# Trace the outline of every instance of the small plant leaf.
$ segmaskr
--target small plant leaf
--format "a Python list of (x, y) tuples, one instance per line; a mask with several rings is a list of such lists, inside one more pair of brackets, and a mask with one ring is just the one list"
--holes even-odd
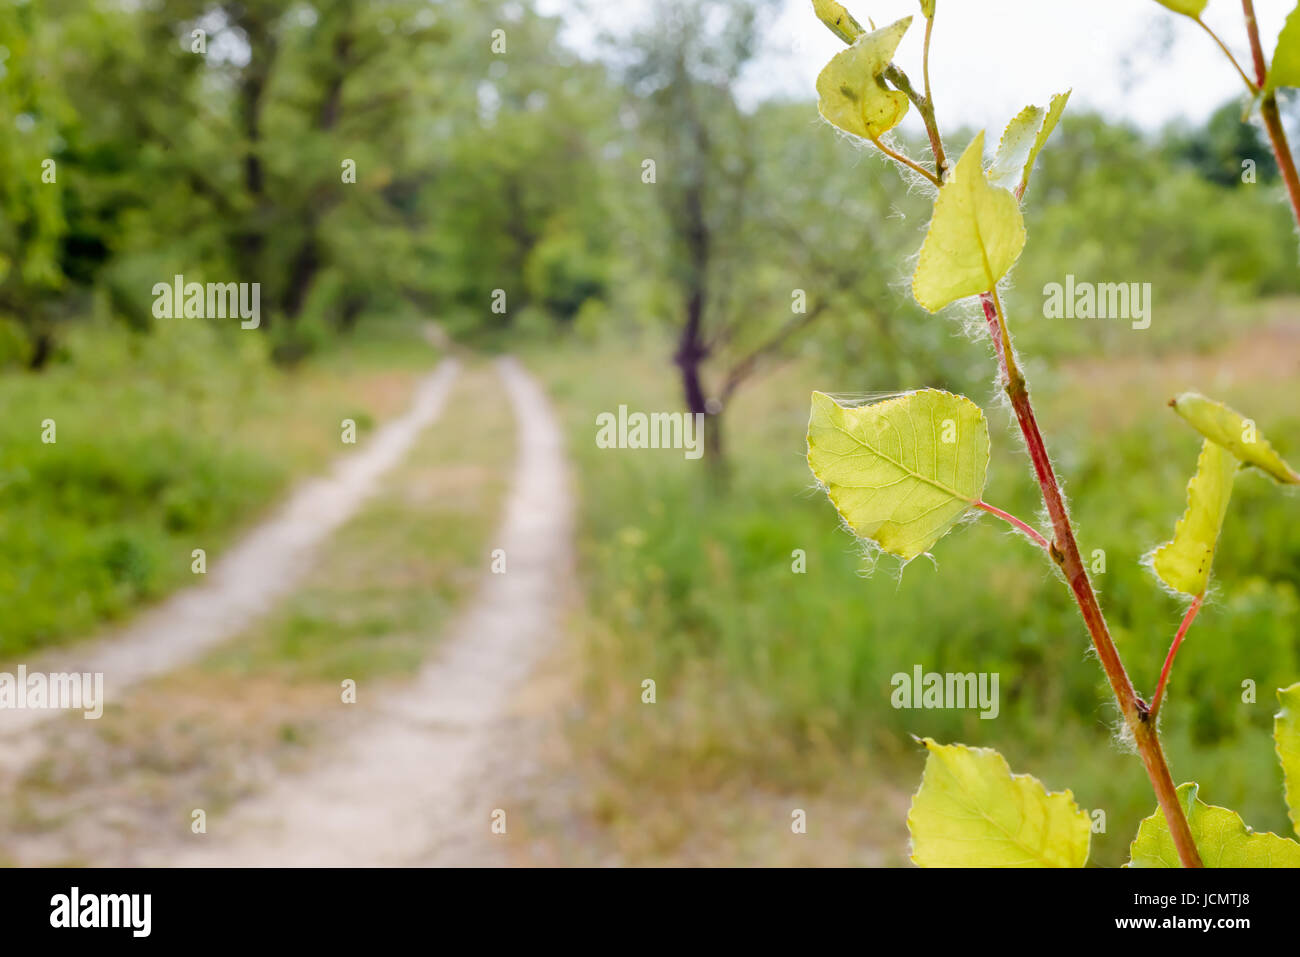
[(1003, 755), (992, 749), (939, 744), (926, 737), (928, 753), (921, 786), (913, 798), (907, 821), (911, 837), (913, 863), (923, 867), (1084, 867), (1089, 854), (1091, 831), (1089, 816), (1077, 806), (1070, 791), (1049, 793), (1032, 775), (1013, 775)]
[(1022, 181), (1026, 186), (1039, 154), (1057, 125), (1067, 105), (1072, 91), (1068, 91), (1054, 95), (1051, 99), (1047, 108), (1046, 115), (1038, 131), (1032, 148), (1025, 163)]
[(813, 392), (808, 434), (808, 465), (851, 530), (858, 536), (875, 542), (886, 552), (908, 560), (924, 553), (947, 532), (981, 497), (985, 483), (990, 445), (987, 422), (981, 409), (967, 398), (938, 390), (922, 390), (870, 405), (846, 408), (821, 392)]
[(958, 299), (991, 290), (1016, 262), (1025, 244), (1025, 229), (1019, 204), (1012, 192), (989, 184), (983, 170), (984, 135), (981, 131), (967, 148), (939, 193), (913, 278), (913, 293), (918, 303), (932, 313)]
[(1012, 191), (1019, 185), (1047, 109), (1042, 107), (1030, 105), (1026, 107), (1010, 121), (997, 148), (994, 161), (987, 173), (990, 184)]
[(912, 18), (906, 17), (890, 25), (858, 37), (847, 50), (837, 53), (820, 73), (816, 85), (819, 96), (819, 111), (826, 120), (842, 130), (867, 139), (877, 139), (900, 122), (908, 110), (907, 95), (886, 86), (881, 75), (890, 62)]
[(1159, 579), (1171, 589), (1192, 597), (1204, 596), (1207, 586), (1217, 543), (1239, 465), (1232, 453), (1211, 440), (1205, 439), (1198, 460), (1197, 471), (1187, 485), (1187, 510), (1176, 524), (1173, 539), (1154, 550), (1150, 556), (1152, 569)]
[[(1203, 864), (1210, 868), (1250, 867), (1255, 868), (1300, 867), (1300, 843), (1271, 833), (1258, 833), (1247, 827), (1237, 813), (1225, 808), (1208, 805), (1198, 799), (1198, 784), (1186, 783), (1178, 787), (1177, 793)], [(1126, 866), (1136, 868), (1179, 868), (1181, 863), (1162, 810), (1157, 806), (1156, 813), (1142, 821), (1130, 849), (1130, 860)]]
[(1300, 87), (1300, 3), (1286, 19), (1278, 38), (1274, 55), (1265, 82), (1265, 92), (1271, 91), (1279, 87)]
[(988, 178), (992, 185), (1014, 191), (1027, 182), (1037, 157), (1059, 121), (1070, 95), (1069, 91), (1052, 97), (1049, 107), (1027, 106), (1009, 123), (998, 146), (994, 161), (988, 171)]
[(1173, 11), (1194, 18), (1199, 18), (1208, 4), (1208, 0), (1155, 0), (1160, 4)]
[(1253, 421), (1245, 418), (1227, 406), (1194, 392), (1186, 392), (1170, 403), (1177, 413), (1202, 434), (1230, 451), (1242, 462), (1257, 467), (1279, 482), (1287, 484), (1300, 484), (1300, 477), (1281, 457), (1262, 434), (1258, 432)]
[(1274, 733), (1276, 752), (1283, 770), (1285, 798), (1293, 828), (1300, 836), (1300, 682), (1277, 692), (1282, 708), (1275, 716)]
[(834, 0), (813, 0), (814, 12), (823, 23), (840, 39), (847, 44), (851, 44), (866, 31), (847, 10), (844, 6)]
[(933, 19), (935, 15), (936, 0), (920, 0), (920, 5), (923, 15), (927, 19)]

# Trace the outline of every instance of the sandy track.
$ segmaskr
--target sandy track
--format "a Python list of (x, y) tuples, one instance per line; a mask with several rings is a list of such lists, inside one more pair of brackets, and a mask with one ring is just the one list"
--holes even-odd
[[(101, 641), (41, 655), (38, 660), (26, 662), (29, 672), (88, 672), (104, 674), (104, 697), (109, 704), (120, 699), (125, 688), (197, 659), (215, 645), (238, 634), (293, 588), (308, 568), (313, 550), (357, 511), (377, 488), (378, 479), (402, 460), (419, 434), (437, 419), (460, 369), (455, 359), (446, 359), (418, 385), (409, 411), (381, 427), (361, 449), (337, 462), (329, 475), (308, 481), (271, 517), (213, 562), (202, 583), (176, 594)], [(51, 710), (0, 710), (0, 733), (6, 765), (23, 762), (39, 749), (39, 736), (22, 733), (63, 713)]]
[(511, 811), (494, 790), (498, 769), (517, 760), (510, 747), (513, 697), (551, 644), (570, 574), (572, 506), (560, 431), (542, 390), (514, 361), (500, 360), (498, 370), (517, 422), (518, 448), (514, 479), (502, 525), (489, 547), (506, 551), (506, 573), (486, 572), (478, 592), (414, 682), (368, 704), (364, 684), (335, 737), (306, 771), (279, 779), (267, 790), (224, 813), (208, 817), (206, 834), (194, 835), (183, 846), (160, 852), (149, 863), (195, 866), (503, 864), (505, 839), (491, 832), (493, 810)]

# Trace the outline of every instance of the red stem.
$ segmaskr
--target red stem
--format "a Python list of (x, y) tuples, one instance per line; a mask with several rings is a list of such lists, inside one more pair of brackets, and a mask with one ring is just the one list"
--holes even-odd
[(1046, 508), (1053, 525), (1054, 537), (1048, 552), (1060, 568), (1074, 594), (1098, 656), (1147, 771), (1183, 866), (1199, 868), (1202, 864), (1146, 704), (1137, 695), (1120, 658), (1081, 559), (1064, 500), (1031, 405), (1025, 380), (1017, 367), (1007, 330), (992, 291), (981, 296), (989, 331), (995, 340), (1005, 390), (1011, 401), (1034, 468)]
[[(1274, 90), (1263, 93), (1260, 103), (1261, 117), (1266, 128), (1279, 171), (1285, 185), (1295, 220), (1300, 226), (1300, 180), (1281, 120)], [(1262, 90), (1266, 85), (1267, 71), (1252, 0), (1241, 0), (1246, 24), (1258, 86)]]
[(1050, 543), (1035, 529), (1017, 517), (985, 502), (982, 501), (975, 503), (975, 507), (982, 509), (1004, 520), (1025, 534), (1040, 547), (1046, 550), (1050, 549)]
[(1197, 596), (1193, 600), (1182, 621), (1170, 648), (1163, 666), (1150, 710), (1150, 718), (1154, 722), (1162, 701), (1175, 657), (1190, 627), (1202, 605), (1203, 596)]

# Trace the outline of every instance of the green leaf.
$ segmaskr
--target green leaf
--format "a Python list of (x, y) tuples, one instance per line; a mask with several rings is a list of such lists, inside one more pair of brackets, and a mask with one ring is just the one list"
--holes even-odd
[(988, 172), (988, 178), (993, 185), (1014, 191), (1027, 182), (1037, 157), (1060, 119), (1070, 95), (1068, 91), (1052, 98), (1048, 107), (1027, 106), (1009, 123), (998, 146), (994, 161)]
[(1009, 190), (1015, 190), (1024, 176), (1030, 155), (1047, 112), (1045, 108), (1031, 105), (1024, 108), (1008, 125), (999, 144), (994, 161), (987, 173), (989, 181), (994, 185)]
[(935, 15), (935, 8), (936, 0), (920, 0), (920, 5), (923, 15), (927, 19), (932, 20)]
[(1037, 158), (1060, 119), (1065, 109), (1072, 91), (1067, 91), (1063, 93), (1054, 95), (1050, 101), (1042, 124), (1039, 129), (1024, 166), (1022, 182), (1026, 187)]
[(987, 422), (980, 408), (964, 397), (933, 389), (917, 391), (871, 405), (845, 408), (823, 393), (813, 392), (808, 434), (808, 464), (851, 531), (860, 537), (876, 542), (884, 551), (908, 560), (927, 551), (980, 499), (985, 483), (990, 446)]
[(1178, 413), (1204, 436), (1225, 447), (1244, 463), (1258, 467), (1279, 482), (1287, 484), (1300, 484), (1300, 476), (1286, 463), (1257, 429), (1253, 421), (1245, 418), (1227, 406), (1194, 392), (1186, 392), (1169, 403)]
[(851, 44), (866, 31), (847, 10), (844, 6), (834, 0), (813, 0), (814, 12), (823, 23), (839, 38), (847, 44)]
[(1219, 534), (1229, 502), (1236, 473), (1239, 467), (1236, 459), (1230, 452), (1207, 438), (1198, 457), (1197, 471), (1187, 485), (1187, 509), (1176, 525), (1173, 539), (1153, 551), (1150, 556), (1153, 572), (1171, 589), (1193, 597), (1203, 596), (1206, 590)]
[(907, 820), (911, 837), (913, 862), (922, 867), (1084, 867), (1088, 857), (1091, 834), (1090, 819), (1076, 804), (1070, 791), (1049, 793), (1038, 780), (1028, 775), (1013, 775), (1003, 755), (991, 749), (939, 744), (926, 737), (928, 753), (921, 786), (913, 798)]
[(819, 96), (819, 111), (826, 120), (842, 130), (867, 139), (877, 139), (898, 124), (907, 112), (908, 102), (905, 93), (887, 88), (881, 76), (891, 60), (912, 18), (906, 17), (890, 25), (858, 37), (848, 49), (836, 54), (818, 76), (816, 85)]
[(991, 290), (1015, 263), (1025, 244), (1023, 217), (1015, 196), (1005, 189), (991, 185), (984, 175), (982, 158), (984, 135), (981, 131), (969, 145), (939, 193), (913, 278), (913, 294), (917, 301), (930, 312), (935, 312), (957, 299)]
[(1155, 0), (1160, 4), (1173, 11), (1193, 18), (1198, 19), (1208, 4), (1208, 0)]
[(1279, 87), (1300, 87), (1300, 3), (1296, 8), (1287, 18), (1279, 35), (1274, 55), (1265, 82), (1265, 92), (1271, 91)]
[(1297, 834), (1300, 835), (1300, 682), (1277, 692), (1282, 708), (1275, 716), (1274, 733), (1276, 752), (1282, 767), (1284, 778), (1284, 791), (1290, 819)]
[[(1237, 813), (1225, 808), (1208, 805), (1198, 799), (1198, 784), (1186, 783), (1179, 787), (1177, 793), (1203, 864), (1210, 868), (1252, 867), (1261, 868), (1300, 867), (1300, 843), (1271, 833), (1258, 833), (1247, 827)], [(1158, 808), (1153, 815), (1143, 820), (1130, 849), (1130, 861), (1126, 866), (1135, 868), (1180, 867), (1180, 861), (1162, 809)]]

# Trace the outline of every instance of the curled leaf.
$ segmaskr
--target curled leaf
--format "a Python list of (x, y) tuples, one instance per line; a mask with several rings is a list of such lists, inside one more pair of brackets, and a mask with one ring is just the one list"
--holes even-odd
[[(1240, 867), (1265, 868), (1300, 867), (1300, 843), (1271, 833), (1258, 833), (1247, 827), (1237, 813), (1225, 808), (1208, 805), (1198, 799), (1198, 784), (1186, 782), (1176, 790), (1202, 862), (1206, 868), (1229, 868)], [(1153, 815), (1143, 820), (1130, 849), (1130, 860), (1125, 867), (1142, 868), (1178, 868), (1181, 864), (1162, 809), (1158, 807)]]
[(1153, 572), (1171, 589), (1192, 597), (1203, 596), (1206, 590), (1217, 543), (1238, 467), (1238, 461), (1230, 452), (1207, 438), (1198, 459), (1197, 471), (1187, 486), (1188, 505), (1183, 517), (1176, 523), (1173, 539), (1153, 551), (1150, 556)]
[(992, 290), (1017, 260), (1025, 244), (1023, 217), (1016, 197), (1007, 190), (990, 184), (984, 174), (982, 162), (984, 135), (981, 131), (968, 147), (939, 192), (913, 279), (913, 293), (918, 303), (932, 313), (958, 299)]
[(987, 422), (980, 408), (964, 397), (931, 388), (870, 405), (846, 409), (824, 393), (814, 392), (808, 434), (808, 464), (843, 519), (857, 536), (876, 542), (883, 550), (907, 560), (926, 552), (980, 499), (985, 483), (990, 447)]
[(998, 146), (994, 162), (987, 173), (992, 185), (1015, 191), (1026, 187), (1037, 157), (1056, 126), (1067, 104), (1071, 91), (1053, 96), (1048, 107), (1028, 106), (1009, 123)]
[(1091, 830), (1089, 817), (1077, 806), (1070, 791), (1049, 793), (1038, 780), (1028, 775), (1013, 775), (1003, 755), (991, 749), (939, 744), (926, 737), (927, 758), (921, 786), (913, 798), (907, 820), (911, 837), (913, 862), (922, 867), (1084, 867), (1089, 853)]
[(908, 102), (905, 94), (887, 87), (882, 77), (912, 19), (906, 17), (886, 27), (858, 36), (849, 48), (836, 54), (818, 76), (816, 85), (819, 96), (819, 111), (826, 120), (842, 130), (867, 139), (877, 139), (898, 124), (907, 112)]
[(1229, 450), (1243, 463), (1257, 467), (1279, 482), (1286, 484), (1300, 484), (1300, 476), (1287, 464), (1258, 430), (1253, 422), (1227, 406), (1194, 392), (1185, 392), (1169, 403), (1176, 412), (1203, 435)]
[(1282, 708), (1275, 716), (1274, 735), (1276, 752), (1282, 767), (1284, 779), (1284, 793), (1290, 819), (1296, 833), (1300, 836), (1300, 682), (1277, 692)]
[(843, 5), (833, 0), (813, 0), (814, 12), (823, 23), (840, 39), (847, 44), (851, 44), (866, 31), (847, 10)]

